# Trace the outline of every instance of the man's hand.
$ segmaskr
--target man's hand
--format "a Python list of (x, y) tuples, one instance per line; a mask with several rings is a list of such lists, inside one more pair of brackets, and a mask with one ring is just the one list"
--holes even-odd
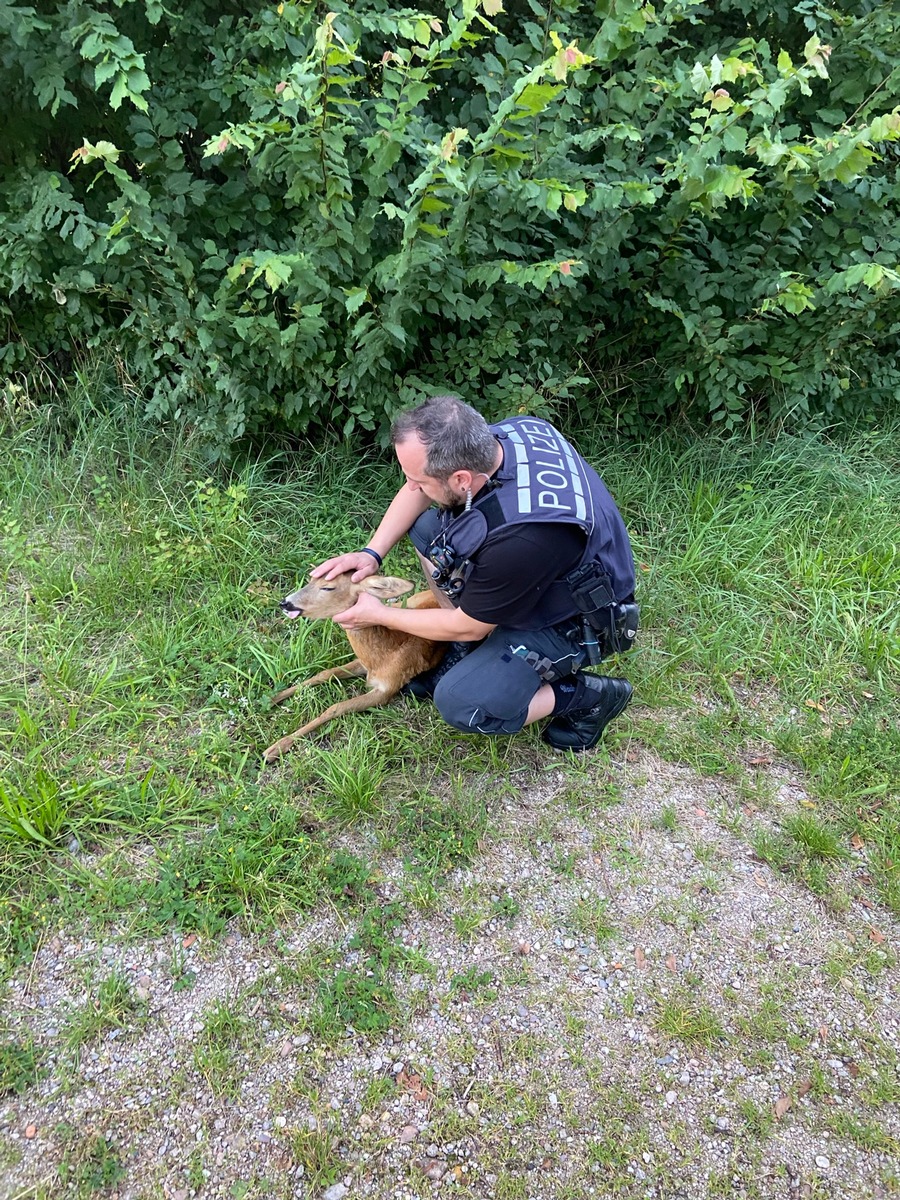
[(369, 627), (383, 624), (383, 614), (384, 605), (368, 593), (362, 592), (352, 607), (334, 616), (333, 620), (348, 632), (352, 632)]
[(380, 626), (432, 641), (480, 641), (494, 630), (495, 626), (473, 619), (459, 609), (403, 607), (383, 603), (367, 592), (362, 592), (353, 606), (334, 616), (333, 620), (349, 633), (375, 626)]
[(343, 573), (353, 571), (352, 582), (357, 583), (370, 576), (378, 573), (379, 567), (375, 558), (370, 554), (361, 551), (348, 553), (326, 560), (312, 571), (310, 576), (313, 580), (323, 578), (330, 580)]

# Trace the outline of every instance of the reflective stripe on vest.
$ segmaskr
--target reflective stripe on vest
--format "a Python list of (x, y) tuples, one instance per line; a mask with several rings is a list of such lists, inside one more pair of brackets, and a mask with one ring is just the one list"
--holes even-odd
[[(471, 560), (494, 530), (505, 525), (559, 522), (578, 525), (588, 536), (581, 564), (598, 559), (609, 573), (616, 598), (622, 601), (634, 593), (634, 563), (627, 532), (618, 509), (599, 475), (549, 423), (537, 418), (523, 417), (488, 426), (504, 447), (504, 460), (489, 486), (476, 498), (470, 511), (447, 519), (444, 533), (461, 563)], [(550, 615), (559, 620), (570, 614), (571, 610)], [(470, 573), (463, 567), (462, 579)], [(553, 607), (565, 608), (559, 601)], [(458, 603), (459, 593), (452, 598)]]

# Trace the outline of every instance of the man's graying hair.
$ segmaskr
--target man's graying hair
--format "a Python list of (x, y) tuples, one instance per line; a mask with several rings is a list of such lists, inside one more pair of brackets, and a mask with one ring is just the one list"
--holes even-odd
[(427, 453), (425, 469), (428, 475), (445, 482), (456, 470), (464, 470), (479, 474), (489, 474), (493, 470), (497, 452), (497, 443), (483, 416), (453, 393), (433, 397), (396, 418), (392, 426), (391, 441), (394, 446), (414, 435), (425, 446)]

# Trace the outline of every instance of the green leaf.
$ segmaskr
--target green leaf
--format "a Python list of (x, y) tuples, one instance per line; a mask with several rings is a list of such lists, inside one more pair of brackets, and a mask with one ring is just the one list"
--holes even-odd
[(747, 144), (748, 137), (747, 130), (739, 125), (731, 125), (722, 133), (722, 138), (725, 149), (731, 152), (736, 152), (743, 151)]
[(115, 111), (120, 107), (123, 100), (129, 96), (127, 77), (124, 72), (120, 72), (117, 76), (110, 97), (110, 105)]
[(698, 62), (694, 66), (690, 75), (690, 81), (696, 93), (705, 93), (710, 90), (712, 83), (710, 76), (702, 64)]
[(754, 140), (752, 147), (760, 161), (767, 166), (773, 166), (780, 162), (788, 153), (788, 148), (784, 143), (773, 142), (766, 138), (761, 137)]
[(138, 94), (150, 89), (150, 81), (145, 71), (141, 68), (137, 66), (131, 66), (127, 73), (127, 82), (130, 96), (134, 101)]
[(394, 322), (388, 321), (383, 321), (382, 326), (400, 345), (405, 346), (407, 342), (407, 335), (402, 326)]
[(99, 159), (111, 163), (117, 162), (121, 151), (109, 141), (100, 141), (93, 145), (87, 142), (71, 157), (85, 163), (89, 163)]
[(527, 116), (532, 117), (545, 110), (560, 92), (565, 89), (558, 85), (530, 83), (516, 97), (516, 107), (526, 110)]
[(780, 79), (773, 82), (766, 92), (766, 100), (775, 112), (781, 111), (787, 99), (787, 81)]
[(353, 314), (364, 304), (368, 297), (368, 293), (366, 289), (362, 288), (345, 289), (345, 308), (348, 314)]
[(882, 115), (874, 118), (871, 122), (869, 128), (869, 139), (873, 142), (897, 140), (900, 135), (900, 109), (896, 109), (891, 113)]
[(107, 57), (107, 58), (96, 65), (94, 74), (95, 78), (95, 86), (98, 88), (119, 71), (119, 66), (118, 62)]
[(423, 200), (420, 207), (421, 212), (430, 213), (445, 211), (451, 209), (451, 205), (439, 199), (431, 193), (427, 193)]
[[(866, 172), (873, 158), (872, 152), (863, 146), (855, 146), (834, 169), (833, 175), (839, 182), (847, 184)], [(823, 178), (828, 178), (828, 173), (823, 173)]]
[(82, 251), (86, 249), (94, 242), (95, 238), (94, 234), (83, 222), (79, 222), (75, 226), (72, 238), (73, 243), (77, 249)]

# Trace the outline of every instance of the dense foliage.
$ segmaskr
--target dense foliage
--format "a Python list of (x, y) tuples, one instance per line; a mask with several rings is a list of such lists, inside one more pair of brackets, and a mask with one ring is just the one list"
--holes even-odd
[(65, 375), (94, 347), (109, 350), (157, 417), (192, 422), (217, 446), (278, 422), (298, 432), (326, 422), (377, 430), (394, 408), (429, 388), (453, 385), (493, 415), (520, 407), (547, 412), (568, 401), (582, 418), (636, 427), (685, 409), (729, 427), (756, 417), (802, 423), (861, 414), (898, 395), (900, 70), (895, 66), (900, 17), (891, 3), (735, 0), (479, 0), (405, 8), (385, 0), (306, 2), (120, 0), (105, 5), (69, 0), (27, 8), (0, 0), (0, 72), (8, 129), (0, 150), (0, 375), (12, 400), (23, 397), (36, 362)]

